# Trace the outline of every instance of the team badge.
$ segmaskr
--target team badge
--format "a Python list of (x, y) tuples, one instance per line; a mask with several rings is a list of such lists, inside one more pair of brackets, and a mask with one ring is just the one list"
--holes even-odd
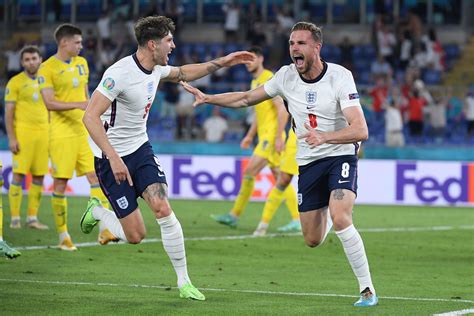
[(38, 78), (38, 82), (40, 85), (45, 83), (45, 78), (43, 76), (39, 76)]
[(120, 198), (116, 200), (116, 201), (118, 205), (121, 209), (126, 209), (128, 207), (129, 203), (126, 197), (124, 196)]
[(115, 85), (115, 81), (111, 78), (110, 77), (106, 78), (103, 82), (103, 84), (102, 84), (105, 89), (109, 90), (109, 91), (113, 89)]
[(317, 99), (317, 95), (316, 91), (306, 91), (305, 96), (306, 94), (307, 109), (311, 109), (315, 107), (316, 106), (315, 104)]
[(298, 193), (297, 195), (298, 201), (298, 205), (301, 205), (303, 201), (303, 198), (301, 193)]
[(147, 85), (147, 91), (150, 95), (153, 91), (153, 82), (149, 82)]
[(73, 87), (78, 87), (79, 85), (79, 80), (77, 78), (73, 78), (72, 83), (73, 83)]

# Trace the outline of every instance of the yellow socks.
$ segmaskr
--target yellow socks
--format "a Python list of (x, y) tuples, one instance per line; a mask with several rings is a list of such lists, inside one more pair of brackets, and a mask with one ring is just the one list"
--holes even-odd
[(93, 184), (95, 185), (91, 185), (90, 192), (90, 196), (98, 198), (101, 202), (103, 207), (107, 209), (110, 209), (109, 203), (106, 197), (101, 189), (99, 184)]
[(12, 182), (10, 185), (9, 191), (9, 195), (10, 209), (12, 219), (19, 219), (20, 217), (20, 209), (23, 195), (21, 182), (20, 184), (19, 184)]
[(286, 205), (290, 213), (292, 220), (299, 220), (298, 204), (297, 199), (297, 195), (296, 191), (293, 186), (290, 183), (283, 194), (286, 201)]
[(263, 212), (261, 221), (267, 224), (270, 222), (284, 198), (286, 200), (286, 204), (290, 213), (292, 220), (299, 220), (299, 217), (296, 192), (293, 186), (291, 184), (282, 192), (276, 185), (272, 190), (269, 195), (265, 204)]
[(271, 191), (264, 206), (261, 222), (268, 224), (271, 220), (282, 201), (284, 197), (284, 192), (275, 186)]
[(42, 195), (42, 183), (37, 183), (33, 182), (28, 192), (28, 215), (27, 213), (28, 218), (36, 218), (37, 216), (40, 203)]
[(58, 234), (66, 233), (67, 231), (67, 200), (64, 194), (62, 194), (54, 192), (51, 198), (52, 208), (56, 226)]
[(231, 212), (233, 216), (239, 217), (245, 208), (248, 202), (253, 191), (254, 187), (255, 177), (251, 176), (244, 175), (239, 193), (235, 201), (233, 208)]

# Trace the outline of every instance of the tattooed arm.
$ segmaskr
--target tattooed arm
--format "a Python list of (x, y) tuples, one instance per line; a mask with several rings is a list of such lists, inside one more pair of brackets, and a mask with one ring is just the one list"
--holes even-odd
[(253, 54), (245, 51), (238, 51), (230, 54), (213, 60), (205, 63), (193, 64), (184, 65), (179, 67), (172, 67), (169, 75), (162, 80), (174, 82), (187, 81), (192, 81), (198, 79), (214, 72), (223, 67), (230, 67), (238, 64), (242, 64), (250, 62), (253, 60), (254, 56)]

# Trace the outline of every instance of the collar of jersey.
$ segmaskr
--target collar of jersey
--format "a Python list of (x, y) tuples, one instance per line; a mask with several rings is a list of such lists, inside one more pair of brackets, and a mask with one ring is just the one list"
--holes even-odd
[(148, 75), (152, 74), (152, 71), (150, 71), (144, 68), (140, 63), (136, 55), (136, 54), (135, 52), (132, 56), (132, 57), (139, 69), (143, 72)]
[(302, 80), (306, 83), (315, 83), (321, 80), (325, 74), (327, 70), (328, 66), (326, 62), (325, 61), (321, 59), (321, 60), (323, 64), (323, 69), (320, 75), (319, 75), (314, 79), (309, 80), (302, 77), (302, 76), (300, 73), (299, 75), (301, 79)]

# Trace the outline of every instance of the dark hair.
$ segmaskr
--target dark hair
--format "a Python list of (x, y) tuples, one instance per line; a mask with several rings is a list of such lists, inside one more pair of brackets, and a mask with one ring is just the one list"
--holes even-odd
[(58, 45), (63, 38), (68, 37), (72, 37), (75, 35), (82, 35), (82, 30), (74, 25), (66, 23), (67, 24), (62, 24), (57, 27), (54, 33), (54, 37)]
[(145, 46), (148, 41), (151, 40), (161, 39), (168, 35), (169, 32), (174, 32), (175, 28), (174, 22), (170, 18), (163, 16), (147, 16), (139, 19), (136, 23), (134, 27), (135, 32), (135, 36), (139, 46)]
[(298, 22), (292, 27), (291, 32), (297, 31), (300, 30), (305, 30), (310, 31), (312, 36), (315, 41), (321, 43), (322, 45), (323, 40), (322, 29), (314, 24), (309, 22)]
[(32, 54), (37, 53), (41, 58), (41, 54), (40, 51), (38, 47), (33, 45), (27, 45), (22, 48), (20, 52), (20, 60), (22, 60), (25, 53), (29, 53)]
[(261, 56), (265, 55), (263, 53), (263, 49), (261, 47), (257, 46), (253, 46), (246, 51), (256, 54), (257, 56)]

